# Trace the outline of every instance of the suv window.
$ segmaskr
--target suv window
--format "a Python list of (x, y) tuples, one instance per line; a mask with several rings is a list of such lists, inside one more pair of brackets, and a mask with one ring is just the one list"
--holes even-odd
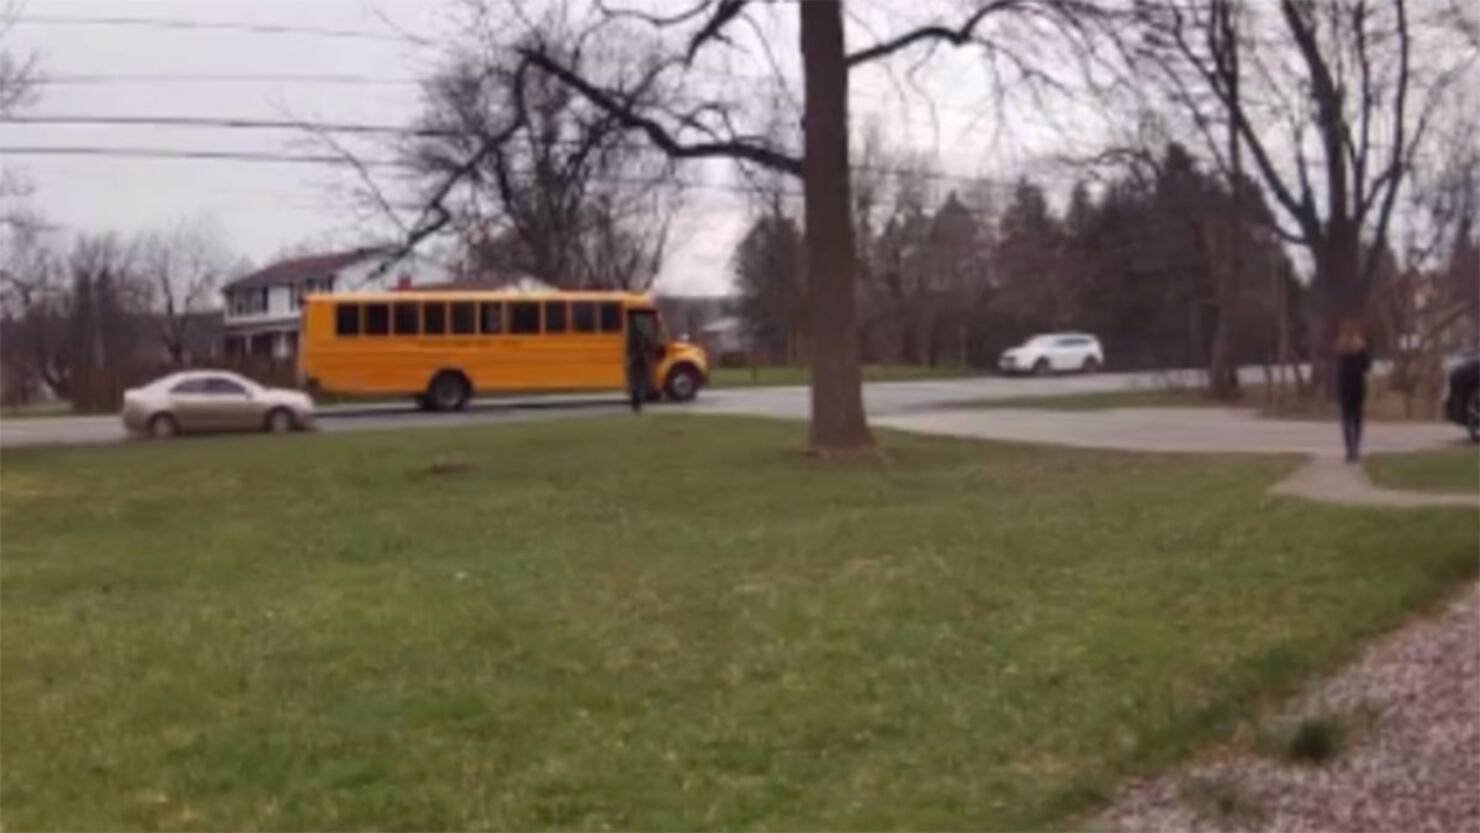
[(357, 336), (360, 332), (360, 308), (359, 304), (341, 303), (335, 305), (335, 331), (337, 336)]

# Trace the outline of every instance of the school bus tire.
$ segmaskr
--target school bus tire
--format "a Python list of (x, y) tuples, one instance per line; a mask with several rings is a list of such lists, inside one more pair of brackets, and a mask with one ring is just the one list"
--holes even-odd
[(431, 411), (455, 411), (464, 408), (470, 395), (471, 387), (466, 376), (462, 372), (455, 370), (443, 370), (435, 374), (428, 385), (425, 400)]
[(701, 383), (701, 376), (697, 368), (689, 364), (680, 364), (670, 370), (664, 383), (664, 392), (670, 401), (681, 402), (692, 400), (697, 396)]

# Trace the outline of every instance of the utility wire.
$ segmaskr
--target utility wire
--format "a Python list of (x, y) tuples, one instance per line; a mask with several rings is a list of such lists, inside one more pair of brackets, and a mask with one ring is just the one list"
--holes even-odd
[[(323, 164), (343, 166), (359, 165), (368, 168), (411, 168), (408, 163), (382, 159), (352, 160), (340, 155), (287, 153), (271, 151), (174, 149), (167, 148), (88, 146), (0, 146), (0, 155), (81, 156), (170, 159), (222, 160), (300, 164)], [(888, 175), (1011, 188), (1017, 181), (998, 180), (993, 178), (914, 169), (897, 166), (869, 164), (855, 164), (854, 171), (882, 173)], [(398, 128), (374, 128), (370, 126), (348, 126), (366, 129), (402, 130)], [(302, 129), (305, 125), (298, 123), (282, 124)], [(752, 189), (736, 187), (739, 191), (750, 193)], [(627, 181), (640, 182), (645, 180), (632, 179)], [(616, 183), (624, 180), (610, 179)]]
[(371, 31), (312, 26), (246, 22), (242, 21), (204, 21), (181, 18), (106, 16), (73, 16), (22, 14), (10, 18), (12, 23), (61, 26), (128, 26), (148, 28), (182, 30), (220, 30), (272, 35), (300, 35), (384, 41), (401, 43), (412, 42), (424, 44), (431, 41), (407, 34), (395, 35)]
[(214, 74), (162, 73), (114, 73), (110, 74), (71, 74), (41, 75), (36, 82), (46, 85), (83, 85), (176, 83), (187, 84), (202, 83), (276, 83), (310, 85), (349, 85), (412, 86), (421, 84), (420, 79), (385, 77), (349, 74)]
[(444, 137), (465, 135), (457, 131), (387, 125), (338, 122), (315, 122), (284, 119), (263, 119), (220, 117), (168, 116), (97, 116), (61, 114), (57, 115), (18, 115), (0, 118), (0, 124), (73, 125), (150, 126), (283, 130), (317, 130), (325, 132)]

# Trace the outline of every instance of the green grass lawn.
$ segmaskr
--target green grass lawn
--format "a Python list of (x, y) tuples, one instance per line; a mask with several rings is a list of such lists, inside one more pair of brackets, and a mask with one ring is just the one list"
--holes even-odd
[[(710, 385), (714, 387), (735, 387), (777, 385), (803, 385), (808, 383), (808, 369), (803, 366), (717, 367), (711, 367)], [(944, 366), (874, 365), (863, 365), (862, 377), (865, 382), (926, 380), (931, 379), (954, 378), (981, 374), (968, 368)]]
[[(1075, 824), (1124, 775), (1170, 765), (1305, 677), (1350, 655), (1362, 639), (1430, 605), (1475, 568), (1476, 516), (1472, 510), (1353, 510), (1266, 497), (1291, 460), (1138, 455), (975, 443), (881, 432), (883, 460), (828, 465), (785, 450), (801, 442), (803, 426), (763, 420), (647, 415), (429, 431), (204, 439), (87, 449), (19, 450), (0, 453), (0, 756), (0, 824), (6, 829), (810, 828), (1028, 829)], [(468, 468), (436, 475), (433, 460), (458, 454)]]
[(1471, 444), (1442, 450), (1418, 453), (1374, 455), (1365, 458), (1366, 470), (1375, 484), (1395, 489), (1464, 493), (1480, 493), (1480, 452)]

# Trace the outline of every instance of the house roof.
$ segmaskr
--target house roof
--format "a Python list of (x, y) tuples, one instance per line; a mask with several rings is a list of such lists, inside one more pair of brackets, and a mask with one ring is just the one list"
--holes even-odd
[(224, 290), (246, 289), (300, 282), (307, 279), (324, 277), (373, 256), (386, 253), (387, 249), (380, 247), (362, 247), (346, 251), (304, 256), (282, 260), (226, 284)]

